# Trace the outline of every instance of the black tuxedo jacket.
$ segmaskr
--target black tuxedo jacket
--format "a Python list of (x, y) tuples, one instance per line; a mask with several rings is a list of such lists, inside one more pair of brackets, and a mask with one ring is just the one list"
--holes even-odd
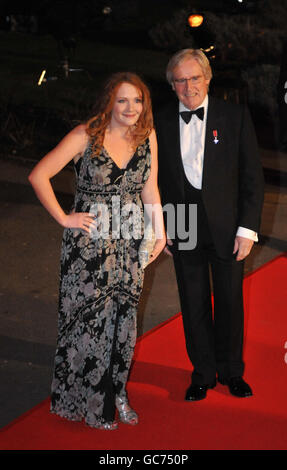
[[(208, 220), (209, 227), (219, 256), (231, 256), (233, 249), (235, 236), (238, 225), (258, 232), (263, 202), (263, 173), (258, 151), (256, 136), (249, 112), (246, 107), (223, 101), (209, 96), (208, 113), (207, 117), (202, 186), (202, 198)], [(159, 176), (159, 184), (163, 206), (169, 202), (175, 205), (186, 203), (184, 191), (184, 170), (181, 157), (179, 125), (179, 103), (177, 99), (160, 110), (155, 117), (155, 125), (158, 142)], [(218, 144), (214, 143), (214, 131), (217, 131)]]

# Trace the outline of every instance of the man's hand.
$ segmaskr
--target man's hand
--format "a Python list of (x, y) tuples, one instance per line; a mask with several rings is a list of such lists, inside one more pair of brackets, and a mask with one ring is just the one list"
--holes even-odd
[(254, 241), (250, 239), (239, 236), (236, 236), (234, 246), (233, 254), (237, 253), (236, 261), (240, 261), (242, 260), (248, 256), (251, 250), (254, 243)]

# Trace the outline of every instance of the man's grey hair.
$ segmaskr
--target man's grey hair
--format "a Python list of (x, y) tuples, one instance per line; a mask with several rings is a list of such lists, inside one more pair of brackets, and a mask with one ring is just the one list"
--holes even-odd
[(170, 85), (173, 81), (173, 72), (174, 68), (178, 66), (183, 60), (192, 59), (196, 60), (202, 69), (205, 79), (211, 80), (212, 76), (212, 72), (211, 67), (209, 61), (207, 57), (202, 50), (198, 49), (183, 49), (174, 54), (169, 61), (167, 66), (166, 73), (166, 78)]

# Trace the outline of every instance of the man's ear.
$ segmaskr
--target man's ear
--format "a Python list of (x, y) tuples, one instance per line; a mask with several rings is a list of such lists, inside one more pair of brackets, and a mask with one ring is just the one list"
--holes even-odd
[(173, 91), (175, 91), (174, 83), (172, 82), (171, 81), (171, 86)]

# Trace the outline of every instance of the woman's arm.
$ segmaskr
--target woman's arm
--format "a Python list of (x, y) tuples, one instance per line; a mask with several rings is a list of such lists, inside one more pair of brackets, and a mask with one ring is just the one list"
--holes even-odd
[(153, 130), (149, 137), (151, 153), (151, 170), (150, 175), (143, 188), (141, 195), (145, 210), (152, 222), (152, 226), (155, 234), (156, 241), (149, 262), (153, 261), (158, 256), (165, 246), (166, 242), (166, 238), (163, 217), (161, 201), (158, 186), (158, 171), (157, 148), (157, 141), (155, 131)]
[(40, 161), (33, 169), (28, 178), (37, 196), (42, 204), (55, 220), (61, 225), (65, 227), (81, 228), (89, 232), (89, 228), (93, 221), (93, 217), (86, 213), (78, 213), (66, 214), (63, 210), (58, 202), (51, 184), (49, 180), (58, 173), (79, 153), (83, 153), (86, 147), (88, 140), (84, 125), (79, 125), (63, 138), (61, 142)]

